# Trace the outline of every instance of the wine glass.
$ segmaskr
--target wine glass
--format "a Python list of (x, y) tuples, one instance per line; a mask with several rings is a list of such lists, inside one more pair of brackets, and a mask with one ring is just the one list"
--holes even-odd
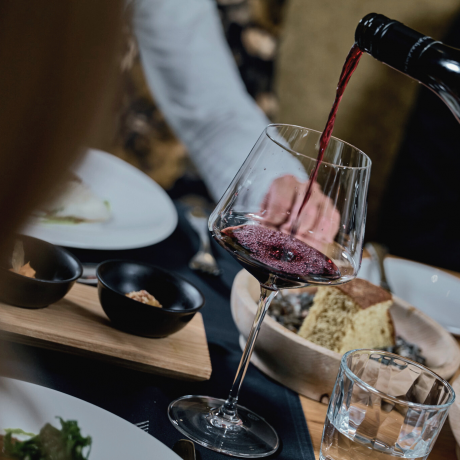
[[(367, 205), (367, 195), (371, 164), (370, 159), (358, 149), (336, 138), (331, 138), (317, 172), (316, 181), (308, 182), (316, 168), (321, 132), (296, 126), (278, 124), (267, 126), (210, 217), (209, 228), (216, 241), (233, 255), (260, 283), (260, 298), (257, 311), (228, 399), (224, 400), (206, 396), (184, 396), (171, 403), (168, 411), (170, 419), (179, 431), (197, 443), (215, 451), (234, 456), (253, 458), (268, 456), (278, 449), (279, 440), (275, 431), (267, 421), (247, 408), (237, 404), (238, 396), (264, 316), (272, 300), (281, 288), (293, 288), (311, 285), (333, 285), (347, 282), (357, 275), (361, 262)], [(306, 193), (310, 197), (305, 204)]]

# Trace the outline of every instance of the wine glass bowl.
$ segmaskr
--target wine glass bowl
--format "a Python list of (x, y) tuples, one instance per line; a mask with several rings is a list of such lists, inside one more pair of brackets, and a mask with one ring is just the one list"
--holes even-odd
[(234, 456), (252, 458), (269, 456), (278, 449), (279, 440), (274, 428), (260, 416), (237, 404), (238, 396), (264, 316), (272, 300), (281, 288), (292, 288), (310, 285), (339, 284), (349, 281), (355, 277), (360, 267), (367, 205), (367, 194), (371, 165), (369, 158), (358, 149), (338, 139), (331, 138), (322, 158), (318, 159), (321, 132), (295, 126), (278, 124), (267, 126), (210, 217), (208, 225), (213, 238), (236, 258), (260, 283), (260, 298), (257, 311), (228, 399), (222, 400), (205, 396), (185, 396), (171, 403), (168, 412), (171, 422), (186, 436), (205, 447)]
[(269, 125), (259, 139), (251, 153), (210, 217), (209, 228), (216, 241), (235, 256), (243, 266), (267, 287), (278, 288), (300, 287), (310, 284), (338, 284), (349, 281), (356, 276), (361, 262), (362, 246), (367, 205), (367, 191), (371, 162), (363, 152), (337, 138), (331, 138), (319, 168), (310, 197), (297, 218), (308, 185), (308, 181), (316, 167), (321, 132), (290, 125)]

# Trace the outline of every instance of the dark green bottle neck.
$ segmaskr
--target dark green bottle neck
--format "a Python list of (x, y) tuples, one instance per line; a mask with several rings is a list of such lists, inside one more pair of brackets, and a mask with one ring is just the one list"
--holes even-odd
[(418, 60), (422, 53), (434, 43), (436, 43), (432, 38), (424, 35), (412, 29), (397, 21), (388, 18), (380, 14), (372, 13), (364, 17), (359, 23), (355, 33), (355, 40), (361, 50), (366, 52), (378, 60), (387, 64), (399, 71), (410, 75), (413, 64)]
[(378, 60), (419, 81), (437, 93), (453, 112), (458, 120), (460, 116), (460, 50), (449, 47), (431, 38), (413, 30), (401, 23), (376, 13), (371, 13), (364, 17), (359, 23), (355, 33), (355, 40), (360, 49), (366, 52)]

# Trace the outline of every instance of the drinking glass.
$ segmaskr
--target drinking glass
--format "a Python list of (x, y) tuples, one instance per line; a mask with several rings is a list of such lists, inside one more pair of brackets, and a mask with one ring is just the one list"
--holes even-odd
[[(251, 357), (253, 347), (269, 304), (280, 288), (293, 288), (312, 284), (327, 285), (344, 283), (354, 278), (360, 268), (367, 206), (367, 194), (371, 165), (369, 158), (359, 149), (332, 137), (313, 184), (309, 180), (317, 164), (320, 132), (296, 126), (276, 124), (266, 128), (218, 204), (209, 219), (209, 229), (217, 242), (234, 256), (260, 282), (261, 292), (257, 311), (228, 399), (223, 400), (206, 396), (185, 396), (171, 403), (168, 411), (170, 419), (177, 429), (194, 441), (210, 449), (235, 456), (252, 458), (268, 456), (277, 450), (279, 442), (276, 432), (263, 418), (237, 403), (239, 391)], [(304, 197), (310, 185), (310, 199), (305, 203)]]
[(361, 350), (348, 351), (342, 358), (339, 371), (329, 405), (323, 433), (320, 456), (320, 460), (365, 459), (387, 460), (393, 457), (420, 460), (427, 458), (447, 417), (448, 410), (455, 399), (455, 394), (449, 383), (424, 366), (401, 356), (378, 350)]

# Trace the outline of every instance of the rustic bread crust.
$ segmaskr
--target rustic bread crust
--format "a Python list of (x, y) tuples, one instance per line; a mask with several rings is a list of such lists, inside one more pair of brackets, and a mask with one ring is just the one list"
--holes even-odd
[(336, 286), (335, 287), (345, 294), (349, 296), (361, 309), (365, 309), (377, 304), (391, 300), (392, 300), (392, 295), (387, 291), (363, 279), (356, 278), (348, 283)]

